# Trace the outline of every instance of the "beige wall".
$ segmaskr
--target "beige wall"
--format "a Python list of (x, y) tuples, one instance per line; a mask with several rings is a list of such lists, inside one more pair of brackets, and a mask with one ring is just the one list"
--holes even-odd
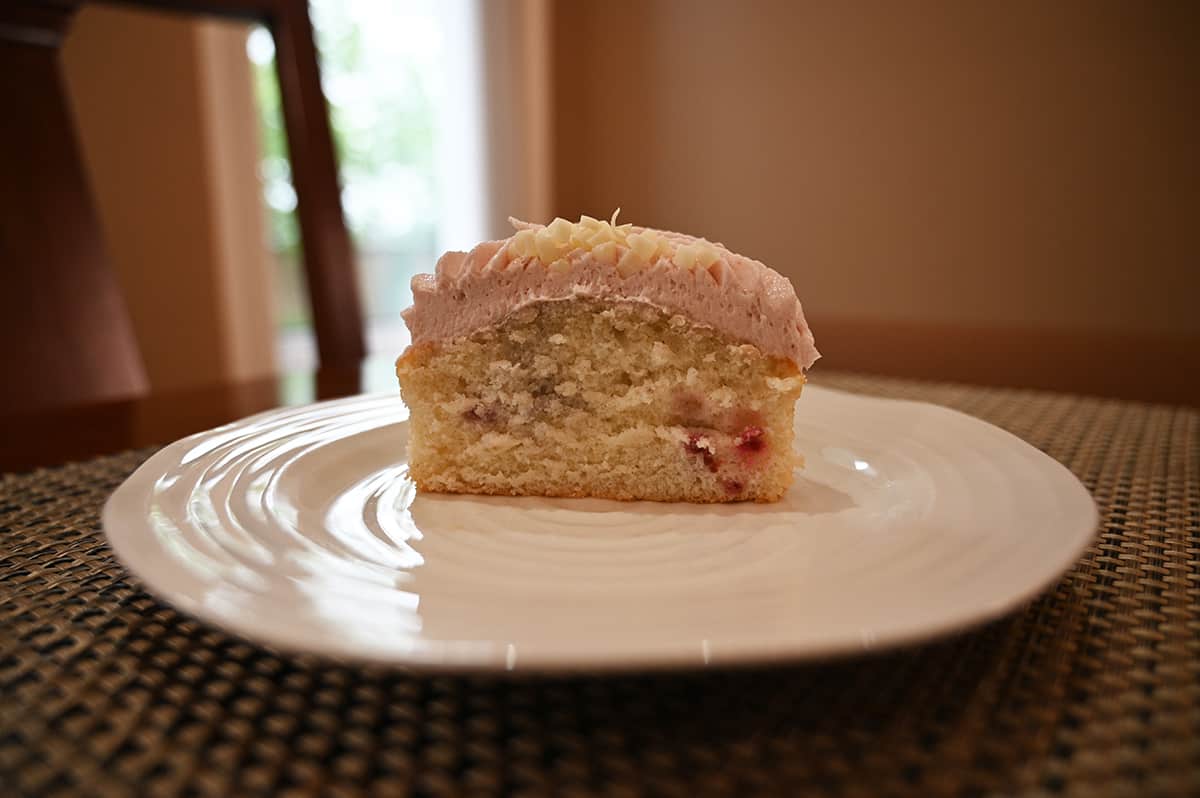
[(152, 388), (167, 390), (271, 373), (274, 367), (271, 280), (258, 175), (257, 127), (243, 25), (103, 7), (87, 7), (76, 18), (63, 52), (67, 85), (109, 252), (127, 301)]
[(507, 218), (542, 219), (550, 213), (552, 184), (550, 151), (552, 101), (549, 57), (552, 51), (551, 10), (550, 0), (487, 0), (481, 3), (481, 13), (487, 153), (488, 235), (502, 238), (512, 231)]
[(918, 2), (914, 3), (718, 2), (710, 0), (625, 0), (603, 3), (560, 2), (555, 6), (556, 213), (606, 215), (619, 204), (625, 220), (697, 232), (765, 261), (791, 277), (818, 329), (822, 320), (1057, 330), (1067, 333), (1141, 334), (1199, 341), (1200, 253), (1200, 4), (1135, 2), (1009, 3)]

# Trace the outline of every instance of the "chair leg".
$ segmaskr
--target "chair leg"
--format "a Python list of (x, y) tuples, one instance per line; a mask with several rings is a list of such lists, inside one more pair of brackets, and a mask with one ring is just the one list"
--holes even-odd
[(269, 21), (276, 44), (276, 59), (286, 131), (296, 194), (305, 268), (321, 366), (357, 365), (365, 356), (364, 326), (351, 244), (342, 209), (338, 176), (328, 111), (320, 83), (318, 59), (306, 0), (279, 0), (276, 13)]

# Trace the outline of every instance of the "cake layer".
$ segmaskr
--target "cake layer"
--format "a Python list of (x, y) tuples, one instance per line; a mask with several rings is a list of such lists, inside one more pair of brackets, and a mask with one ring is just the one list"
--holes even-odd
[(608, 300), (637, 300), (711, 328), (738, 342), (752, 344), (763, 354), (788, 360), (800, 369), (807, 369), (819, 356), (799, 302), (789, 280), (763, 264), (700, 238), (585, 218), (574, 224), (558, 218), (547, 227), (514, 221), (519, 232), (507, 239), (483, 243), (469, 252), (449, 252), (440, 259), (433, 275), (418, 275), (412, 282), (414, 305), (403, 313), (415, 345), (459, 338), (500, 323), (514, 311), (534, 303), (578, 297)]
[(498, 324), (455, 339), (416, 343), (396, 364), (402, 392), (411, 411), (410, 474), (425, 491), (713, 502), (778, 499), (790, 484), (795, 463), (792, 447), (793, 407), (805, 379), (790, 359), (771, 356), (711, 328), (643, 302), (581, 298), (531, 303)]

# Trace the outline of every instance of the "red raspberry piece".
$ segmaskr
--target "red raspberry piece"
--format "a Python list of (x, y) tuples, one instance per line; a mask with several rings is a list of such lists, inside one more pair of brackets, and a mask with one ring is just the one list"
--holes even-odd
[(766, 441), (764, 438), (764, 431), (759, 426), (746, 426), (735, 440), (735, 444), (739, 450), (744, 453), (756, 453), (762, 451), (766, 448)]

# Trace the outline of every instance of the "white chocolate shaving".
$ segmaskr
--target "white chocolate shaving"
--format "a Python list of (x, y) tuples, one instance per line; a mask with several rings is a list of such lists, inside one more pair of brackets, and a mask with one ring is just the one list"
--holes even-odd
[(675, 264), (681, 268), (687, 269), (691, 269), (695, 267), (698, 253), (696, 245), (692, 244), (684, 244), (677, 248), (672, 259)]
[(607, 241), (591, 249), (592, 256), (600, 262), (610, 266), (616, 265), (618, 257), (618, 252), (616, 243), (612, 241)]
[(616, 264), (617, 271), (623, 277), (627, 277), (639, 271), (645, 267), (645, 262), (631, 249), (625, 251)]
[(539, 231), (536, 235), (535, 242), (536, 254), (537, 258), (545, 264), (549, 264), (558, 258), (560, 252), (563, 248), (555, 238), (548, 227)]
[(647, 231), (646, 232), (633, 234), (627, 237), (627, 243), (631, 251), (641, 260), (645, 262), (652, 260), (657, 248), (658, 238), (653, 232)]

